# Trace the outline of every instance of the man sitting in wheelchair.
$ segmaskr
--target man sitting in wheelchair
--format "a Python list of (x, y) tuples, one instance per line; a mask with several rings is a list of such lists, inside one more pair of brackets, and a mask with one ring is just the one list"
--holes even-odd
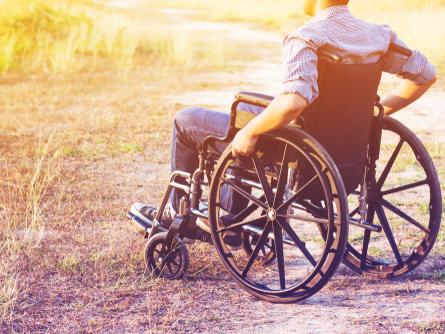
[[(149, 221), (144, 230), (146, 237), (156, 235), (148, 224), (154, 221), (166, 231), (176, 231), (163, 238), (173, 244), (176, 237), (206, 240), (205, 235), (212, 234), (212, 240), (226, 267), (242, 286), (257, 297), (274, 301), (294, 301), (306, 298), (320, 288), (332, 274), (343, 254), (329, 258), (329, 250), (316, 256), (291, 228), (290, 219), (300, 218), (315, 223), (326, 243), (339, 244), (330, 250), (342, 253), (347, 249), (347, 223), (361, 225), (365, 230), (363, 249), (349, 251), (350, 260), (344, 259), (351, 267), (364, 271), (379, 267), (367, 254), (369, 233), (383, 230), (395, 254), (395, 265), (384, 264), (393, 275), (409, 264), (394, 247), (390, 231), (383, 222), (380, 227), (372, 224), (374, 214), (383, 219), (379, 204), (371, 189), (379, 189), (372, 164), (379, 156), (372, 149), (378, 130), (373, 129), (374, 105), (380, 108), (379, 122), (387, 116), (407, 106), (423, 95), (437, 79), (435, 69), (421, 52), (410, 50), (390, 27), (367, 22), (357, 18), (350, 13), (347, 0), (305, 0), (304, 11), (313, 17), (306, 24), (285, 37), (283, 47), (283, 61), (284, 73), (280, 94), (273, 98), (253, 93), (239, 93), (231, 114), (195, 107), (181, 110), (174, 118), (171, 157), (172, 179), (166, 196), (159, 210), (140, 203), (134, 204), (129, 215), (130, 219)], [(282, 246), (287, 242), (300, 250), (315, 269), (296, 285), (289, 284), (291, 270), (284, 269), (286, 253)], [(263, 250), (263, 263), (267, 258), (264, 248), (269, 246), (278, 263), (279, 284), (259, 282), (252, 278), (251, 265)], [(382, 71), (397, 75), (403, 79), (396, 91), (378, 101), (374, 100)], [(338, 198), (354, 192), (361, 185), (363, 201), (355, 213), (361, 216), (354, 221), (347, 212), (347, 203), (334, 204)], [(242, 246), (251, 250), (242, 266), (234, 263), (236, 256), (229, 254)], [(207, 210), (201, 198), (205, 175), (212, 181)], [(302, 191), (302, 184), (309, 183), (311, 177), (302, 175), (312, 169), (319, 189), (318, 196), (308, 190), (317, 186), (313, 183)], [(195, 216), (196, 225), (190, 223), (172, 228), (177, 216)], [(241, 126), (237, 125), (241, 112), (248, 112), (253, 116)], [(291, 214), (301, 208), (312, 215), (310, 219)], [(301, 129), (313, 136), (318, 143), (305, 145), (314, 138), (297, 135)], [(355, 150), (364, 153), (352, 153), (351, 163), (342, 161), (344, 155)], [(175, 250), (164, 245), (158, 249), (161, 253)], [(263, 192), (263, 196), (253, 196), (255, 186)], [(202, 233), (187, 233), (195, 226), (199, 227)], [(343, 138), (341, 133), (347, 130), (354, 132)], [(355, 110), (358, 104), (364, 110), (361, 114)], [(252, 216), (253, 209), (259, 209), (257, 216)], [(305, 202), (298, 197), (298, 188)], [(331, 155), (336, 166), (326, 156)], [(288, 126), (297, 120), (298, 125)], [(295, 132), (284, 133), (288, 128)], [(426, 228), (431, 233), (436, 228)], [(348, 145), (360, 145), (353, 149)], [(278, 158), (270, 158), (273, 152)], [(323, 157), (314, 159), (315, 154)]]

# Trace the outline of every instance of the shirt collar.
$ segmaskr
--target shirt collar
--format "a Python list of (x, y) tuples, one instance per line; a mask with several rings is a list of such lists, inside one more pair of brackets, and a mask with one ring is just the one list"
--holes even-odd
[(317, 21), (344, 14), (350, 14), (350, 12), (348, 6), (344, 5), (340, 5), (336, 6), (332, 6), (325, 9), (316, 14), (313, 18), (313, 20)]

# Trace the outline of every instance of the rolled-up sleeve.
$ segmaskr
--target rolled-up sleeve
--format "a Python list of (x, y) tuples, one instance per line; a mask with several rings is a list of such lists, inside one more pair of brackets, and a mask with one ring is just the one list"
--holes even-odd
[(299, 36), (294, 35), (286, 37), (283, 46), (283, 78), (281, 94), (285, 94), (292, 93), (297, 94), (304, 98), (308, 104), (312, 103), (318, 96), (318, 88), (317, 79), (318, 75), (317, 66), (317, 50), (315, 45), (311, 41), (307, 41)]
[[(393, 74), (395, 74), (399, 77), (410, 80), (420, 85), (430, 82), (436, 77), (436, 69), (423, 54), (418, 51), (414, 50), (410, 58), (393, 51), (389, 51), (386, 55), (384, 61), (384, 71)], [(407, 48), (409, 48), (397, 35), (392, 29), (390, 33), (391, 38), (390, 43)]]

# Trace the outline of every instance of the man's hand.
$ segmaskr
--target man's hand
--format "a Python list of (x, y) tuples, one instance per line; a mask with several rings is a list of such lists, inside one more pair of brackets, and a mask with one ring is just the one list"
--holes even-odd
[(232, 154), (235, 156), (243, 155), (245, 156), (254, 153), (256, 144), (260, 135), (281, 127), (298, 118), (301, 113), (308, 105), (304, 98), (297, 94), (281, 94), (274, 98), (274, 99), (265, 110), (253, 119), (241, 130), (236, 135), (232, 143)]
[(232, 145), (232, 154), (234, 157), (241, 156), (247, 156), (255, 152), (255, 147), (259, 137), (251, 135), (245, 128), (239, 131), (234, 138)]
[(404, 108), (412, 103), (422, 96), (435, 82), (437, 80), (435, 76), (432, 80), (424, 84), (420, 85), (406, 79), (402, 81), (396, 89), (395, 92), (383, 98), (381, 102), (384, 107), (384, 113), (386, 116), (390, 115), (403, 108)]

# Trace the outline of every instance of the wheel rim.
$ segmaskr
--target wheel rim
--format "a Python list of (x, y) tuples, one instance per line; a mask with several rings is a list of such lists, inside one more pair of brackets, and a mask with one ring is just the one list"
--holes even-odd
[[(436, 172), (433, 164), (425, 148), (414, 134), (398, 122), (392, 119), (385, 119), (382, 137), (382, 149), (381, 156), (377, 164), (376, 188), (373, 192), (367, 207), (368, 211), (368, 221), (382, 226), (382, 233), (357, 231), (351, 228), (350, 239), (347, 246), (346, 263), (356, 270), (369, 272), (386, 276), (400, 276), (414, 269), (425, 259), (434, 244), (439, 229), (441, 210), (441, 196)], [(351, 211), (351, 216), (357, 215), (357, 209)]]
[[(342, 211), (337, 192), (331, 194), (332, 176), (330, 171), (317, 155), (306, 146), (308, 153), (285, 139), (268, 137), (268, 141), (275, 141), (275, 147), (282, 145), (279, 163), (275, 165), (275, 175), (265, 168), (268, 154), (260, 150), (243, 162), (250, 172), (250, 181), (259, 185), (259, 197), (247, 192), (237, 185), (237, 178), (229, 178), (228, 170), (236, 167), (238, 162), (234, 161), (229, 151), (223, 155), (218, 168), (214, 173), (210, 196), (211, 207), (209, 209), (213, 242), (224, 265), (243, 287), (259, 295), (279, 296), (283, 297), (291, 295), (295, 297), (311, 294), (320, 289), (327, 281), (332, 273), (330, 269), (340, 240), (339, 225), (341, 219), (334, 213)], [(224, 185), (231, 188), (241, 196), (249, 200), (249, 204), (243, 211), (238, 212), (230, 229), (239, 229), (243, 226), (263, 224), (258, 242), (248, 259), (237, 256), (223, 243), (222, 233), (229, 229), (221, 217), (221, 191)], [(327, 204), (327, 217), (316, 220), (308, 216), (289, 214), (288, 209), (291, 205), (296, 211), (300, 210), (304, 201), (300, 196), (317, 183)], [(290, 193), (285, 189), (289, 168), (295, 161), (295, 156), (297, 161), (303, 161), (312, 173), (288, 199), (283, 196)], [(259, 272), (259, 266), (255, 266), (255, 260), (261, 247), (269, 238), (274, 240), (277, 266), (267, 266), (276, 269)], [(320, 237), (316, 222), (326, 224), (326, 240)], [(308, 225), (312, 228), (311, 232), (306, 231), (305, 239), (302, 234)], [(311, 240), (308, 236), (313, 237), (315, 232), (319, 239)], [(274, 181), (277, 185), (272, 190)]]

